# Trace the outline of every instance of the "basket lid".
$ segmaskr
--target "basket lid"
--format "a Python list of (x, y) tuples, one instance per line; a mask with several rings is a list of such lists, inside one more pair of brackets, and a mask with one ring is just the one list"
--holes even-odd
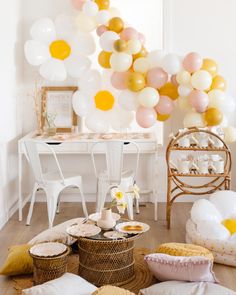
[(67, 250), (67, 246), (61, 243), (51, 242), (47, 242), (49, 243), (43, 243), (35, 245), (32, 247), (31, 247), (29, 251), (32, 255), (40, 257), (51, 257), (58, 256), (64, 254)]

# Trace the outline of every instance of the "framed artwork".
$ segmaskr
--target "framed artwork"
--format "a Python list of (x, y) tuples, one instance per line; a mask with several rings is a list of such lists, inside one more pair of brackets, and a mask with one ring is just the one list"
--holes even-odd
[(76, 87), (42, 87), (41, 115), (41, 127), (44, 128), (46, 121), (44, 116), (45, 112), (56, 118), (54, 122), (58, 132), (71, 132), (73, 126), (78, 126), (78, 118), (75, 112), (73, 111), (72, 100), (73, 94), (79, 89)]

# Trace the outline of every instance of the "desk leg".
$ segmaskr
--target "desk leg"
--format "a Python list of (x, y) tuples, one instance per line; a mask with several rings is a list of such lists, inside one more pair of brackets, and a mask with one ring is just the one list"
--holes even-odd
[(152, 191), (153, 191), (154, 209), (154, 220), (157, 221), (158, 219), (158, 199), (157, 188), (158, 170), (158, 154), (156, 151), (153, 155), (152, 163), (153, 179)]
[(18, 176), (18, 198), (19, 214), (19, 221), (22, 221), (22, 155), (20, 152), (18, 155), (18, 171), (19, 169)]

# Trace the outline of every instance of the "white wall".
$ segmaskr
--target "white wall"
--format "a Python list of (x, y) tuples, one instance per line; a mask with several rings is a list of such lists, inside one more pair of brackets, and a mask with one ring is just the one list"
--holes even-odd
[(14, 211), (17, 199), (17, 140), (22, 131), (21, 128), (22, 124), (21, 119), (21, 107), (20, 96), (23, 74), (22, 43), (22, 0), (11, 0), (5, 1), (4, 5), (0, 11), (0, 26), (1, 38), (0, 61), (0, 83), (1, 87), (0, 98), (1, 103), (0, 114), (0, 226), (6, 222), (10, 213)]

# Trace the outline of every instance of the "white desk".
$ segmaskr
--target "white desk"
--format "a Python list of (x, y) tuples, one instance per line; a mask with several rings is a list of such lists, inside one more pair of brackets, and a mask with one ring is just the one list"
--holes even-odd
[[(156, 138), (154, 134), (150, 133), (138, 133), (116, 134), (107, 135), (95, 134), (83, 133), (85, 134), (59, 134), (53, 137), (41, 136), (37, 136), (36, 132), (32, 132), (19, 140), (18, 145), (19, 169), (19, 220), (22, 221), (22, 200), (23, 202), (22, 193), (22, 164), (23, 158), (26, 154), (25, 141), (32, 139), (37, 141), (41, 141), (50, 144), (53, 148), (57, 154), (67, 155), (70, 154), (90, 154), (91, 148), (95, 142), (103, 140), (124, 140), (128, 142), (132, 141), (139, 145), (140, 151), (140, 155), (144, 154), (148, 154), (152, 157), (150, 166), (149, 170), (152, 184), (150, 188), (150, 193), (152, 193), (155, 206), (155, 220), (157, 220), (157, 179), (158, 143)], [(135, 151), (131, 145), (125, 145), (124, 150), (125, 154), (131, 154), (135, 152)], [(42, 145), (39, 149), (40, 154), (48, 154), (48, 150), (44, 149)], [(98, 148), (97, 153), (104, 153), (100, 146)]]

